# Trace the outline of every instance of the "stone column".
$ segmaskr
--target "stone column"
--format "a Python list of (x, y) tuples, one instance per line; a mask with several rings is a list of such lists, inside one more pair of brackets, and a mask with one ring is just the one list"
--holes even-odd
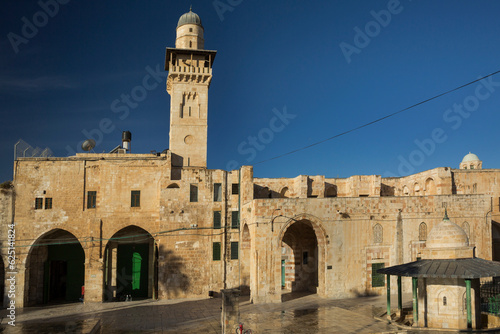
[(239, 322), (239, 303), (240, 289), (221, 289), (222, 299), (222, 313), (221, 317), (222, 329), (222, 334), (233, 334), (235, 331), (235, 329)]

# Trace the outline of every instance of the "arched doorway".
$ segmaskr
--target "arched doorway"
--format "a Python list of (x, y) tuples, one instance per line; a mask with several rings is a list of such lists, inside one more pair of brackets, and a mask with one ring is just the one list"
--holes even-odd
[(39, 304), (63, 302), (78, 302), (81, 297), (82, 287), (84, 284), (85, 262), (85, 253), (79, 241), (74, 235), (67, 231), (60, 229), (55, 229), (38, 238), (31, 248), (26, 261), (26, 264), (25, 305), (29, 306)]
[(324, 268), (318, 264), (323, 262), (324, 240), (324, 233), (308, 219), (302, 219), (300, 220), (294, 220), (285, 229), (281, 239), (281, 284), (282, 292), (299, 292), (322, 293), (324, 289)]
[(122, 300), (152, 298), (157, 296), (157, 263), (158, 253), (155, 249), (154, 239), (148, 231), (136, 226), (128, 226), (115, 233), (108, 242), (105, 249), (104, 262), (104, 301), (118, 301)]
[(240, 265), (241, 274), (240, 279), (240, 290), (242, 295), (250, 295), (250, 275), (251, 243), (250, 234), (249, 229), (247, 224), (245, 223), (242, 230), (241, 235), (241, 243), (240, 250), (241, 248)]

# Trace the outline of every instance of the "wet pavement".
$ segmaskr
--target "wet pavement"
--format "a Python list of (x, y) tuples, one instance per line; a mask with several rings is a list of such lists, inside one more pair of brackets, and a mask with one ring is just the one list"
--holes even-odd
[[(15, 327), (7, 325), (6, 310), (0, 311), (2, 318), (1, 333), (89, 333), (96, 324), (101, 324), (97, 333), (217, 333), (221, 333), (220, 321), (221, 317), (221, 298), (213, 299), (192, 299), (157, 301), (150, 300), (96, 304), (71, 304), (29, 308), (17, 310)], [(254, 333), (285, 334), (302, 333), (398, 333), (398, 327), (373, 318), (384, 312), (386, 296), (366, 297), (338, 300), (320, 298), (316, 295), (288, 295), (288, 300), (281, 303), (257, 305), (251, 304), (245, 296), (240, 299), (240, 321), (244, 323), (245, 329), (251, 328)]]

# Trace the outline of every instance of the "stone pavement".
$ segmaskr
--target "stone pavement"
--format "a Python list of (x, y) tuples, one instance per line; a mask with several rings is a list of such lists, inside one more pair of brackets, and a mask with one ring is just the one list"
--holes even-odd
[[(6, 310), (1, 310), (2, 322), (0, 333), (89, 333), (94, 325), (100, 323), (99, 333), (221, 333), (220, 323), (221, 313), (221, 298), (212, 299), (191, 299), (155, 301), (151, 300), (95, 304), (69, 304), (39, 307), (32, 307), (16, 311), (16, 327), (7, 325)], [(374, 316), (383, 313), (385, 306), (385, 296), (366, 297), (338, 300), (320, 298), (316, 295), (294, 294), (285, 296), (285, 300), (291, 299), (279, 304), (254, 305), (249, 302), (247, 297), (241, 297), (240, 306), (240, 319), (246, 328), (251, 328), (256, 333), (378, 333), (397, 332), (397, 327), (375, 319)]]

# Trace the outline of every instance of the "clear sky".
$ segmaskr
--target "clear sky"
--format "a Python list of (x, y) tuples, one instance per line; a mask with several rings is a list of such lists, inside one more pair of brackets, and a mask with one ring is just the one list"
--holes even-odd
[[(164, 57), (166, 47), (174, 47), (177, 21), (191, 7), (200, 16), (205, 30), (205, 49), (217, 50), (209, 96), (208, 169), (232, 169), (239, 164), (254, 165), (255, 177), (294, 177), (301, 174), (346, 177), (359, 174), (370, 174), (400, 176), (444, 166), (457, 168), (464, 155), (471, 151), (479, 156), (485, 168), (500, 168), (500, 158), (497, 145), (500, 141), (500, 74), (491, 77), (367, 127), (279, 159), (260, 162), (331, 137), (407, 107), (496, 71), (500, 70), (500, 1), (484, 0), (319, 1), (181, 0), (145, 1), (5, 0), (0, 15), (0, 118), (0, 182), (12, 178), (13, 146), (20, 138), (35, 147), (50, 148), (56, 157), (72, 155), (89, 135), (97, 140), (96, 152), (108, 152), (121, 143), (121, 131), (132, 131), (132, 152), (147, 153), (168, 148), (170, 98), (165, 89)], [(132, 97), (126, 112), (116, 112), (126, 94)]]

